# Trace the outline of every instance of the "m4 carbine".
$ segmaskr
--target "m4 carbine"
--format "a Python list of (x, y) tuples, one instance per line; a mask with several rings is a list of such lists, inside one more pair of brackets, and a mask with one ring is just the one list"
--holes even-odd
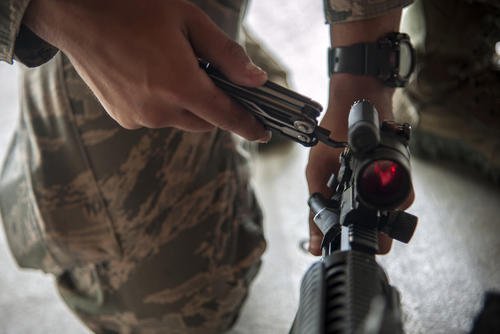
[(290, 332), (294, 334), (353, 333), (404, 333), (401, 317), (400, 297), (397, 289), (390, 285), (383, 269), (376, 261), (375, 256), (378, 250), (378, 233), (384, 233), (397, 240), (407, 243), (411, 239), (417, 223), (417, 217), (397, 209), (410, 197), (412, 189), (408, 143), (410, 132), (410, 126), (389, 122), (379, 123), (377, 111), (368, 101), (363, 100), (353, 104), (349, 117), (348, 145), (340, 157), (341, 166), (337, 175), (332, 175), (327, 185), (335, 192), (330, 200), (317, 193), (311, 196), (308, 203), (314, 215), (314, 221), (324, 236), (322, 243), (322, 259), (311, 266), (302, 278), (299, 308)]
[(377, 111), (368, 101), (358, 101), (352, 105), (349, 117), (348, 143), (333, 140), (328, 129), (318, 126), (317, 118), (322, 110), (321, 105), (307, 97), (268, 81), (261, 87), (243, 87), (230, 81), (207, 61), (199, 59), (199, 65), (216, 85), (254, 114), (265, 126), (306, 147), (311, 147), (320, 142), (334, 148), (344, 147), (339, 174), (331, 176), (328, 186), (336, 192), (330, 200), (318, 193), (310, 196), (309, 205), (315, 214), (314, 221), (324, 235), (322, 243), (322, 259), (312, 265), (303, 277), (299, 309), (290, 333), (311, 334), (336, 333), (397, 333), (403, 331), (401, 321), (399, 295), (396, 289), (389, 285), (386, 275), (375, 259), (378, 248), (378, 234), (382, 232), (399, 241), (406, 242), (410, 240), (416, 226), (417, 218), (398, 209), (408, 198), (412, 190), (408, 144), (411, 127), (390, 122), (379, 123)]

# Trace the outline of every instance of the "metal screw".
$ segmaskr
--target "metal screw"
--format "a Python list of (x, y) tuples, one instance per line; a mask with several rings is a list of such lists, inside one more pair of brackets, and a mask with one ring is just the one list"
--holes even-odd
[(304, 135), (299, 134), (297, 137), (300, 141), (307, 143), (309, 142), (309, 138)]
[(310, 124), (303, 121), (295, 121), (293, 125), (294, 125), (295, 129), (296, 129), (302, 132), (310, 134), (311, 133), (314, 131), (313, 126), (312, 128)]

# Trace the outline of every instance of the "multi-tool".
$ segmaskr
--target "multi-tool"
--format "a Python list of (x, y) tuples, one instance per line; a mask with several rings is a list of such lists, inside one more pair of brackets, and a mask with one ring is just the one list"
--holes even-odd
[(245, 87), (234, 83), (230, 81), (219, 71), (215, 67), (205, 60), (199, 59), (200, 67), (206, 71), (215, 84), (251, 112), (268, 128), (278, 132), (287, 137), (307, 147), (313, 146), (320, 142), (332, 147), (346, 147), (346, 143), (336, 141), (330, 138), (330, 131), (319, 126), (317, 120), (322, 110), (322, 106), (309, 98), (270, 81), (259, 87)]

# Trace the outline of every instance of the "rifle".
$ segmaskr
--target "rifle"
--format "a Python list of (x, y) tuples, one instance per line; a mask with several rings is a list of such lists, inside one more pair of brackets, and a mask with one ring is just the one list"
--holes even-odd
[(333, 174), (327, 184), (335, 193), (329, 200), (318, 194), (312, 194), (308, 203), (314, 215), (314, 221), (324, 235), (322, 242), (322, 259), (311, 266), (302, 279), (299, 308), (290, 332), (296, 334), (349, 333), (371, 334), (380, 333), (403, 333), (399, 292), (389, 284), (385, 272), (375, 259), (378, 248), (378, 233), (382, 232), (397, 240), (407, 243), (411, 238), (417, 225), (417, 217), (397, 209), (409, 196), (412, 189), (408, 143), (411, 130), (410, 125), (385, 122), (379, 125), (378, 113), (367, 100), (356, 101), (351, 108), (348, 121), (348, 143), (332, 140), (329, 130), (318, 126), (317, 118), (322, 110), (321, 105), (302, 95), (269, 81), (262, 86), (253, 88), (240, 86), (230, 81), (207, 61), (199, 59), (199, 64), (216, 85), (249, 110), (267, 127), (304, 146), (311, 147), (320, 142), (334, 148), (344, 147), (338, 175)]
[(341, 163), (338, 175), (332, 174), (327, 186), (335, 192), (330, 200), (317, 193), (310, 196), (308, 203), (314, 215), (314, 222), (324, 235), (321, 246), (322, 258), (311, 266), (304, 275), (301, 283), (299, 307), (290, 334), (338, 333), (403, 333), (400, 298), (398, 290), (389, 284), (387, 276), (375, 258), (378, 248), (378, 233), (382, 232), (397, 240), (407, 243), (411, 238), (417, 225), (417, 217), (397, 209), (409, 197), (412, 190), (408, 144), (410, 133), (409, 125), (390, 122), (379, 123), (377, 111), (368, 101), (359, 101), (353, 104), (349, 115), (348, 144), (340, 158)]

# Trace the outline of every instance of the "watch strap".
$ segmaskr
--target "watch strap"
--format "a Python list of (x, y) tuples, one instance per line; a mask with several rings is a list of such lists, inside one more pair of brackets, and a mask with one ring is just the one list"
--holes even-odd
[(334, 73), (349, 73), (359, 75), (364, 75), (377, 76), (379, 73), (380, 64), (377, 64), (377, 60), (381, 59), (380, 54), (381, 51), (377, 43), (359, 43), (344, 47), (329, 48), (328, 53), (328, 63), (329, 73), (330, 77)]

